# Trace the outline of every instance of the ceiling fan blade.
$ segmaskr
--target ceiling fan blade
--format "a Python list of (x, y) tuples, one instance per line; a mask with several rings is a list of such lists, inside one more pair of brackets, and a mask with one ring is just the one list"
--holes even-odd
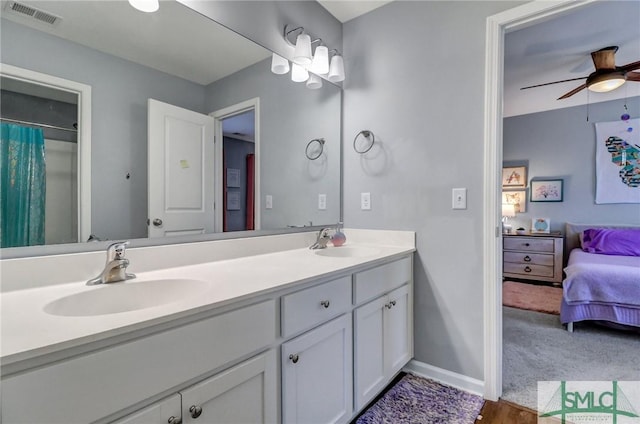
[(603, 69), (615, 69), (615, 54), (618, 49), (618, 46), (610, 46), (591, 53), (591, 55), (596, 71)]
[(640, 82), (640, 72), (628, 72), (626, 75), (626, 77), (627, 81), (631, 81)]
[(573, 95), (586, 88), (586, 83), (585, 83), (574, 89), (565, 94), (557, 99), (558, 100), (564, 99), (569, 97)]
[(640, 69), (640, 61), (636, 61), (620, 67), (622, 70), (626, 71), (630, 71), (638, 69)]
[(544, 86), (561, 83), (566, 82), (575, 81), (585, 79), (588, 77), (578, 77), (580, 78), (575, 78), (557, 81), (546, 83), (539, 84), (525, 87), (522, 87), (521, 90), (539, 87)]

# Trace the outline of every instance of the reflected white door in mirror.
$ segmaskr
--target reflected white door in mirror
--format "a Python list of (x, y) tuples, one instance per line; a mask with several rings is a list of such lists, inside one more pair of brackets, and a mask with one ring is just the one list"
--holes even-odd
[[(43, 213), (36, 219), (44, 220), (45, 234), (37, 240), (23, 241), (16, 239), (7, 244), (2, 239), (2, 247), (18, 247), (34, 245), (67, 243), (87, 240), (91, 233), (91, 86), (74, 81), (6, 64), (0, 64), (3, 95), (15, 95), (38, 102), (49, 102), (53, 101), (77, 106), (77, 134), (75, 146), (67, 146), (71, 141), (58, 141), (45, 132), (45, 157), (44, 172), (46, 176), (38, 191), (45, 197)], [(31, 128), (59, 131), (46, 117), (39, 119), (26, 119), (20, 115), (19, 106), (13, 109), (13, 116), (4, 116), (10, 111), (4, 110), (2, 114), (3, 124), (14, 126), (20, 129)], [(16, 216), (18, 220), (33, 219), (26, 216), (30, 207), (20, 208), (16, 205), (7, 204), (1, 215), (6, 219), (7, 214), (22, 211), (23, 216)], [(56, 168), (56, 164), (67, 168), (63, 169)], [(9, 142), (3, 138), (2, 144)], [(59, 217), (60, 222), (54, 218)]]

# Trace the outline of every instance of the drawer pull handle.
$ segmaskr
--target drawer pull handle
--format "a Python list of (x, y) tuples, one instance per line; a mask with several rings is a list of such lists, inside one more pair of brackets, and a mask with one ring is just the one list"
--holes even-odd
[(526, 247), (529, 247), (530, 245), (530, 243), (524, 243), (525, 248)]
[(168, 424), (182, 424), (182, 422), (181, 418), (176, 418), (175, 416), (171, 416), (168, 420)]
[(294, 364), (298, 362), (299, 358), (298, 354), (291, 354), (290, 353), (289, 358)]
[(528, 266), (527, 265), (524, 269), (524, 271), (528, 273), (532, 271), (532, 269)]
[(526, 256), (522, 259), (526, 262), (531, 262), (531, 257), (529, 257), (528, 255)]
[(189, 409), (189, 411), (191, 415), (191, 417), (195, 419), (199, 417), (202, 413), (202, 408), (199, 406), (192, 405)]
[(321, 303), (319, 304), (325, 308), (329, 308), (330, 305), (330, 301), (328, 300), (324, 300), (320, 302)]

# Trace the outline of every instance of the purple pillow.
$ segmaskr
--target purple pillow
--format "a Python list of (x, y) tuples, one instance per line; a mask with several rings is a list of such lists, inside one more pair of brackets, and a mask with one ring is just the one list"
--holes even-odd
[(608, 255), (635, 256), (640, 256), (640, 229), (626, 229), (587, 229), (583, 231), (582, 244), (582, 248), (585, 252)]

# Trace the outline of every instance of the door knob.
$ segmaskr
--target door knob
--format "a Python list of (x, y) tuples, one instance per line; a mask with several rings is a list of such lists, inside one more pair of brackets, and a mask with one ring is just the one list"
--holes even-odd
[(163, 223), (162, 219), (157, 218), (153, 220), (153, 225), (157, 227), (161, 226)]

